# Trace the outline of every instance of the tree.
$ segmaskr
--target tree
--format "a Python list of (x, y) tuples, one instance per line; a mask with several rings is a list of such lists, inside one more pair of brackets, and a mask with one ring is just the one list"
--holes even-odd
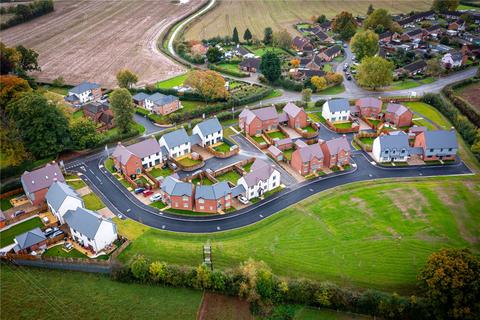
[(329, 72), (326, 73), (325, 78), (326, 80), (328, 85), (334, 85), (341, 84), (343, 81), (343, 75), (339, 73)]
[(480, 260), (467, 249), (443, 249), (438, 252), (431, 254), (426, 264), (417, 278), (425, 291), (426, 298), (431, 305), (436, 319), (477, 319), (480, 315)]
[(343, 11), (334, 18), (332, 22), (332, 30), (340, 35), (343, 40), (347, 40), (351, 38), (356, 32), (357, 26), (355, 19), (351, 13)]
[(373, 56), (378, 52), (379, 48), (379, 36), (374, 32), (370, 30), (365, 31), (357, 32), (353, 37), (350, 44), (353, 54), (354, 52), (359, 62), (365, 57), (369, 57)]
[(298, 68), (300, 64), (300, 60), (298, 59), (292, 59), (290, 62), (291, 66), (294, 68)]
[(207, 102), (212, 100), (225, 99), (228, 97), (228, 92), (225, 87), (225, 81), (223, 77), (217, 72), (210, 70), (203, 71), (201, 70), (195, 70), (190, 72), (187, 78), (184, 83), (185, 85), (190, 86), (198, 91), (204, 98), (206, 103)]
[(18, 67), (23, 71), (25, 72), (29, 71), (40, 70), (40, 68), (38, 64), (38, 53), (36, 52), (32, 49), (25, 48), (25, 47), (21, 45), (16, 47), (16, 49), (20, 54), (21, 57), (19, 63)]
[(232, 37), (232, 41), (235, 43), (239, 43), (239, 38), (238, 31), (236, 27), (234, 27)]
[(260, 68), (261, 73), (271, 82), (274, 82), (280, 78), (281, 74), (281, 62), (278, 56), (272, 51), (267, 51), (262, 57)]
[(266, 27), (264, 30), (264, 34), (263, 43), (268, 46), (269, 45), (271, 45), (273, 41), (273, 31), (271, 27)]
[(21, 95), (21, 97), (13, 101), (7, 106), (9, 117), (13, 122), (20, 135), (26, 149), (37, 159), (41, 159), (50, 156), (55, 156), (60, 152), (71, 145), (68, 129), (68, 121), (65, 115), (55, 104), (48, 102), (46, 98), (38, 92), (28, 92)]
[(311, 83), (313, 84), (316, 89), (317, 92), (326, 89), (328, 85), (327, 80), (324, 78), (326, 77), (313, 76), (311, 79)]
[(318, 16), (316, 20), (317, 23), (321, 24), (327, 21), (326, 16), (323, 14), (322, 14)]
[(367, 10), (367, 16), (368, 16), (374, 12), (374, 9), (372, 4), (370, 4)]
[(19, 64), (22, 58), (21, 54), (14, 48), (7, 47), (4, 43), (0, 42), (0, 74), (8, 74), (16, 70), (17, 70)]
[(429, 59), (431, 60), (427, 60), (427, 62), (426, 73), (431, 76), (437, 77), (439, 76), (443, 73), (443, 69), (439, 60), (440, 59)]
[(393, 63), (378, 56), (372, 57), (367, 57), (362, 60), (361, 64), (357, 67), (358, 83), (362, 86), (372, 88), (375, 90), (378, 87), (385, 86), (389, 85), (392, 81), (393, 77), (392, 73), (394, 67)]
[(252, 38), (252, 35), (249, 29), (247, 28), (244, 33), (243, 38), (248, 44)]
[(129, 267), (131, 271), (133, 276), (137, 279), (143, 282), (147, 281), (147, 277), (149, 270), (149, 265), (145, 257), (138, 255), (130, 262)]
[(289, 49), (291, 47), (292, 43), (292, 38), (288, 31), (284, 29), (285, 30), (278, 31), (273, 34), (273, 42), (274, 46), (285, 49)]
[(133, 126), (134, 121), (133, 117), (134, 113), (134, 109), (132, 97), (129, 91), (125, 88), (119, 88), (121, 89), (116, 89), (110, 94), (110, 98), (111, 106), (114, 116), (116, 126), (121, 134), (130, 132)]
[(52, 81), (52, 85), (56, 87), (61, 87), (65, 86), (65, 82), (63, 77), (61, 76), (60, 76), (56, 78)]
[(238, 272), (242, 277), (239, 287), (239, 296), (244, 298), (248, 301), (254, 303), (267, 302), (271, 300), (274, 289), (274, 280), (270, 268), (262, 261), (258, 262), (250, 259), (249, 260), (241, 264), (238, 270)]
[(219, 48), (218, 48), (215, 46), (211, 47), (210, 46), (206, 53), (207, 60), (211, 63), (215, 63), (220, 61), (223, 55)]
[(304, 89), (303, 89), (301, 93), (302, 95), (302, 100), (307, 103), (311, 101), (312, 90), (310, 88), (306, 88)]
[(96, 124), (88, 118), (80, 118), (72, 120), (70, 127), (70, 134), (72, 141), (73, 147), (78, 150), (82, 150), (88, 148), (93, 148), (99, 143), (100, 139), (100, 135), (97, 134), (96, 128)]
[(127, 69), (123, 69), (118, 72), (116, 76), (117, 80), (117, 82), (120, 88), (125, 88), (130, 89), (138, 80), (138, 76), (129, 70)]
[(457, 8), (459, 4), (459, 0), (434, 0), (432, 6), (432, 10), (433, 10), (437, 12), (456, 11)]
[(375, 10), (368, 16), (364, 22), (364, 28), (366, 29), (377, 30), (377, 27), (382, 26), (383, 26), (383, 30), (391, 30), (393, 22), (392, 18), (388, 11), (385, 9), (381, 8)]

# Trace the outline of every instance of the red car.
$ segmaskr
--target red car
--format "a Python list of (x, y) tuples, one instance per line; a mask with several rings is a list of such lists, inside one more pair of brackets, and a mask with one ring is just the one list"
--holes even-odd
[(149, 190), (146, 190), (142, 192), (143, 196), (146, 197), (147, 197), (153, 194), (153, 191)]

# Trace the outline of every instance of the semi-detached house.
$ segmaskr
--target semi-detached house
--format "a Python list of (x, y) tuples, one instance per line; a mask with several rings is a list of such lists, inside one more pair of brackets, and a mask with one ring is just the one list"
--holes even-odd
[(68, 210), (74, 210), (79, 207), (84, 208), (84, 203), (82, 197), (70, 186), (65, 183), (56, 181), (52, 184), (48, 191), (46, 195), (46, 201), (49, 209), (57, 218), (61, 224), (65, 224), (64, 216)]
[(270, 191), (280, 186), (280, 175), (279, 171), (269, 164), (262, 160), (256, 159), (251, 168), (250, 172), (240, 178), (237, 183), (238, 186), (242, 185), (245, 190), (245, 196), (248, 200), (262, 196), (266, 192)]
[(322, 113), (323, 118), (331, 122), (346, 121), (350, 119), (350, 107), (348, 99), (333, 99), (325, 102), (323, 106)]
[(159, 93), (155, 93), (151, 95), (144, 93), (139, 93), (135, 95), (134, 94), (133, 99), (134, 103), (140, 106), (153, 113), (164, 115), (166, 115), (176, 111), (182, 106), (178, 97), (170, 95), (166, 95)]
[(64, 177), (57, 163), (49, 163), (44, 167), (30, 172), (26, 171), (22, 174), (21, 179), (22, 186), (26, 195), (32, 204), (36, 206), (40, 206), (44, 203), (46, 195), (50, 186), (57, 181), (61, 182), (65, 182)]
[(222, 126), (216, 117), (202, 122), (198, 124), (194, 127), (192, 131), (192, 135), (198, 135), (201, 141), (201, 146), (203, 147), (213, 145), (223, 141), (223, 130)]
[(409, 159), (410, 147), (408, 139), (408, 135), (402, 132), (397, 133), (399, 134), (389, 135), (381, 135), (374, 139), (372, 147), (372, 156), (376, 162), (405, 162)]
[(185, 129), (181, 127), (181, 129), (168, 133), (162, 136), (159, 141), (161, 147), (164, 147), (169, 157), (173, 158), (177, 158), (191, 153), (191, 142), (189, 137)]
[(251, 136), (262, 134), (265, 131), (274, 130), (278, 128), (279, 122), (279, 118), (275, 107), (272, 106), (263, 108), (250, 110), (245, 108), (239, 115), (239, 127), (247, 134)]
[(414, 143), (414, 147), (423, 149), (423, 153), (422, 158), (424, 161), (447, 160), (454, 160), (456, 156), (458, 149), (458, 143), (456, 137), (455, 131), (453, 130), (447, 130), (425, 131), (417, 135)]
[(128, 176), (139, 174), (145, 169), (155, 166), (163, 162), (165, 155), (163, 155), (160, 145), (155, 138), (150, 138), (138, 143), (127, 146), (125, 146), (119, 142), (112, 155), (116, 169), (124, 174)]
[(163, 179), (160, 185), (160, 192), (161, 198), (164, 203), (172, 208), (184, 210), (193, 210), (194, 201), (193, 200), (193, 184), (185, 182), (179, 180), (177, 175), (175, 174)]
[(230, 209), (232, 205), (232, 190), (227, 182), (223, 181), (212, 185), (199, 185), (195, 187), (195, 211), (200, 212), (215, 213), (219, 211), (224, 211)]

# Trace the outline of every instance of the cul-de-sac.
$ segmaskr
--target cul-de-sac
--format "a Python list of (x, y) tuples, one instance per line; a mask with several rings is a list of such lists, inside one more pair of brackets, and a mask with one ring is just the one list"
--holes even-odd
[(480, 313), (480, 0), (331, 1), (327, 0), (102, 0), (1, 0), (0, 5), (0, 94), (1, 116), (0, 147), (0, 319), (340, 319), (479, 319)]

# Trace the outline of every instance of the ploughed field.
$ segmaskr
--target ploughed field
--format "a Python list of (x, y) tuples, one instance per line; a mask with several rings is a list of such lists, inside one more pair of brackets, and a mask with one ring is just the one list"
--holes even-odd
[(480, 83), (473, 83), (468, 85), (457, 90), (457, 94), (468, 102), (479, 112), (480, 112)]
[(317, 16), (325, 13), (328, 19), (345, 10), (354, 14), (365, 15), (370, 3), (376, 8), (384, 8), (394, 13), (428, 10), (431, 6), (431, 0), (420, 0), (416, 1), (410, 0), (393, 1), (379, 0), (357, 1), (345, 0), (230, 0), (220, 1), (217, 5), (200, 19), (196, 21), (186, 33), (186, 39), (201, 39), (216, 36), (232, 35), (233, 28), (237, 27), (241, 39), (245, 30), (249, 28), (252, 34), (262, 40), (264, 28), (269, 26), (276, 30), (285, 28), (293, 32), (293, 24), (301, 21), (310, 19), (313, 15)]
[(201, 4), (201, 0), (191, 0), (185, 4), (176, 3), (172, 1), (124, 0), (111, 1), (107, 0), (97, 1), (92, 0), (80, 1), (58, 0), (55, 4), (55, 12), (46, 15), (0, 32), (0, 40), (10, 46), (21, 45), (35, 49), (39, 54), (39, 60), (42, 71), (37, 74), (40, 80), (47, 81), (62, 76), (68, 84), (76, 84), (83, 81), (94, 81), (106, 86), (116, 85), (115, 73), (122, 68), (127, 68), (139, 75), (139, 84), (151, 83), (168, 78), (184, 72), (183, 68), (174, 63), (158, 51), (156, 44), (159, 36), (173, 20), (195, 10)]

